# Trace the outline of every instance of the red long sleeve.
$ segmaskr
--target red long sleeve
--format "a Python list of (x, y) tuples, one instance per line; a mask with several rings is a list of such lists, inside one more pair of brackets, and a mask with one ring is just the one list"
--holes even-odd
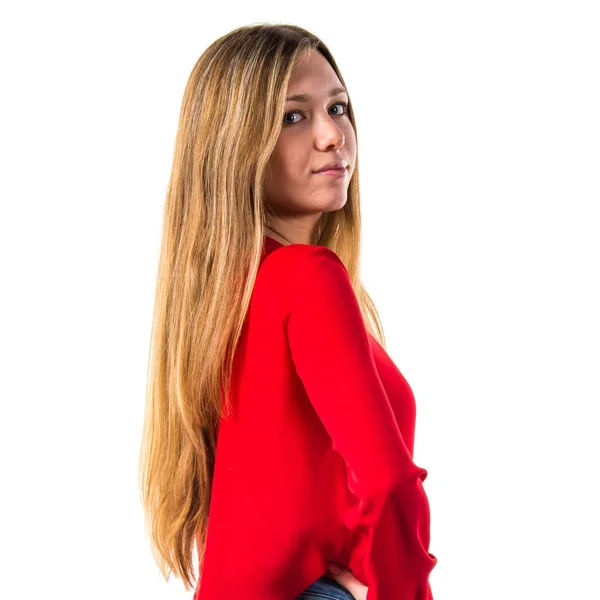
[(415, 465), (404, 441), (375, 364), (367, 330), (345, 266), (334, 252), (323, 246), (297, 245), (298, 259), (297, 270), (288, 278), (286, 304), (289, 311), (283, 319), (293, 363), (314, 408), (331, 438), (335, 449), (345, 460), (349, 476), (348, 487), (360, 501), (357, 510), (345, 512), (344, 521), (350, 530), (363, 532), (369, 551), (364, 558), (364, 583), (369, 586), (368, 600), (433, 600), (427, 577), (438, 560), (429, 551), (429, 504), (422, 485), (428, 471)]

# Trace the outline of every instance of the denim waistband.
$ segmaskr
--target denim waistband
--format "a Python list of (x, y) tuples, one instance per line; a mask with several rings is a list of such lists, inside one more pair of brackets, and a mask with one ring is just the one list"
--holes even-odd
[(344, 587), (336, 581), (324, 575), (314, 582), (298, 596), (297, 600), (311, 600), (316, 599), (339, 600), (355, 600), (354, 596)]

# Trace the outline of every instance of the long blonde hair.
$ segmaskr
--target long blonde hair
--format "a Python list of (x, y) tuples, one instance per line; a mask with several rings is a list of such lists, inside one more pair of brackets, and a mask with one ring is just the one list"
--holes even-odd
[[(312, 33), (293, 25), (263, 24), (240, 27), (218, 39), (207, 48), (193, 67), (184, 91), (164, 212), (149, 356), (145, 412), (139, 466), (141, 496), (154, 558), (167, 581), (172, 573), (183, 580), (186, 590), (194, 588), (193, 552), (196, 541), (201, 576), (205, 547), (219, 419), (230, 415), (229, 392), (234, 353), (247, 312), (261, 256), (264, 228), (268, 223), (268, 207), (264, 204), (263, 183), (269, 158), (278, 139), (284, 117), (286, 88), (292, 71), (311, 49), (319, 51), (329, 62), (344, 86), (343, 78), (327, 46)], [(369, 331), (385, 347), (383, 330), (376, 308), (359, 279), (360, 224), (358, 156), (343, 209), (322, 214), (314, 243), (331, 248), (345, 264)], [(347, 114), (356, 132), (351, 102)]]

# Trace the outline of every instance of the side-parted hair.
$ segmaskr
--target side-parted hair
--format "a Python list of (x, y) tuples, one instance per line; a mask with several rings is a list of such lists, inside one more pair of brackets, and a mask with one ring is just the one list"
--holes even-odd
[[(165, 201), (149, 355), (144, 422), (139, 463), (140, 486), (147, 530), (150, 535), (153, 556), (166, 580), (174, 572), (188, 590), (194, 588), (193, 550), (196, 542), (201, 576), (205, 547), (219, 419), (230, 415), (229, 393), (234, 353), (250, 302), (263, 246), (264, 227), (269, 223), (263, 185), (267, 165), (282, 128), (288, 82), (293, 69), (314, 49), (326, 58), (344, 86), (343, 78), (327, 46), (313, 34), (294, 25), (263, 24), (240, 27), (214, 41), (197, 60), (186, 84), (178, 124), (171, 172)], [(377, 310), (359, 279), (360, 245), (360, 222), (358, 156), (343, 208), (322, 214), (312, 243), (330, 247), (345, 263), (368, 330), (385, 348), (385, 338)], [(351, 101), (347, 113), (356, 133)]]

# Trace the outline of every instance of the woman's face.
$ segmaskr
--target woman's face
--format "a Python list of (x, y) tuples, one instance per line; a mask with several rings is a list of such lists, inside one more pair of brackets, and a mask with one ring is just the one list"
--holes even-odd
[[(356, 140), (354, 130), (346, 113), (348, 97), (335, 72), (325, 58), (318, 51), (314, 51), (293, 71), (287, 90), (286, 112), (278, 141), (269, 162), (265, 184), (266, 200), (277, 216), (284, 218), (304, 215), (318, 220), (321, 213), (341, 209), (346, 202), (348, 185), (355, 166)], [(347, 167), (341, 176), (314, 173), (325, 165), (334, 162), (343, 162)], [(302, 94), (305, 98), (291, 98)]]

